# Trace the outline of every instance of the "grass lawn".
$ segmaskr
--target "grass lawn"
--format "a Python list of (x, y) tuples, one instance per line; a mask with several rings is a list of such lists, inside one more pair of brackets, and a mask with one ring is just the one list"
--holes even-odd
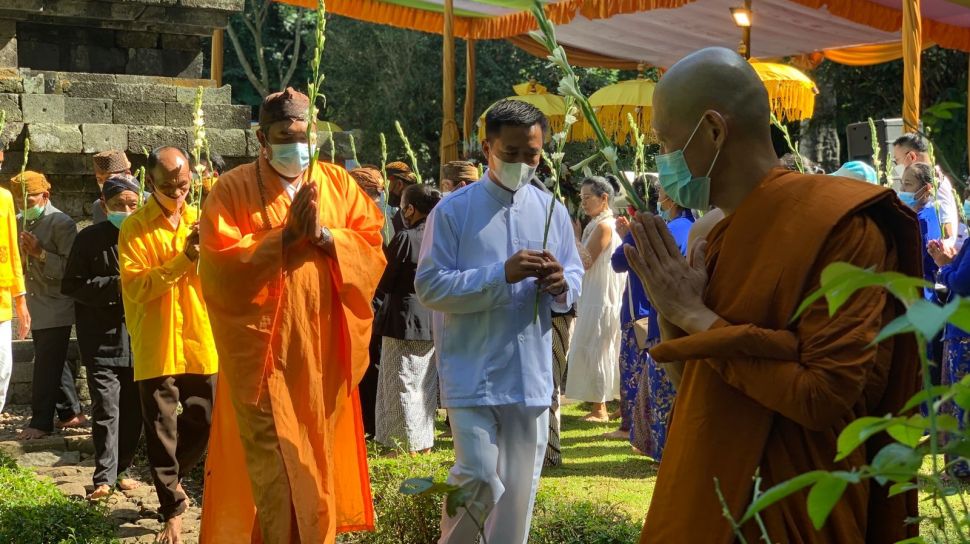
[[(589, 500), (611, 505), (626, 512), (635, 520), (644, 520), (653, 493), (658, 465), (648, 458), (634, 453), (627, 440), (603, 439), (604, 434), (617, 429), (618, 421), (607, 424), (593, 424), (580, 420), (586, 413), (579, 403), (563, 406), (562, 425), (562, 451), (563, 463), (560, 467), (544, 469), (539, 488), (540, 494), (579, 500)], [(443, 479), (444, 473), (453, 463), (452, 441), (448, 438), (440, 438), (436, 444), (434, 452), (423, 460), (440, 467), (439, 479)], [(945, 541), (943, 537), (925, 521), (920, 529), (927, 542)], [(964, 487), (961, 493), (947, 499), (959, 513), (964, 500), (969, 501), (968, 488)], [(921, 513), (931, 516), (935, 509), (925, 494), (921, 494)], [(958, 532), (948, 523), (944, 530), (948, 538), (953, 540)], [(400, 459), (393, 461), (380, 457), (371, 460), (375, 466), (390, 462), (400, 463)], [(439, 431), (446, 430), (442, 419), (439, 423)], [(923, 469), (930, 471), (929, 459)], [(935, 532), (940, 538), (933, 538)]]

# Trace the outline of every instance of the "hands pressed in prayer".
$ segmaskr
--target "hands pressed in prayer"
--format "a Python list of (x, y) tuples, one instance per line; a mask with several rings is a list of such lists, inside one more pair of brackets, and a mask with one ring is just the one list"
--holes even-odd
[(616, 219), (616, 231), (618, 235), (621, 239), (630, 233), (631, 227), (630, 222), (625, 216), (621, 216)]
[(197, 222), (190, 227), (191, 232), (186, 239), (186, 244), (184, 250), (185, 255), (193, 262), (198, 259), (200, 251), (199, 242), (200, 244), (199, 226)]
[(694, 266), (689, 265), (663, 221), (653, 214), (641, 213), (630, 223), (636, 246), (626, 245), (624, 250), (631, 268), (641, 280), (647, 291), (652, 305), (670, 322), (690, 334), (708, 329), (719, 317), (703, 302), (703, 295), (708, 280), (705, 264), (704, 252), (706, 248), (706, 242), (702, 242), (695, 248), (693, 258)]
[(25, 253), (26, 253), (32, 257), (39, 258), (41, 257), (44, 251), (38, 238), (33, 234), (29, 232), (22, 232), (20, 235), (20, 241)]
[(957, 251), (955, 247), (944, 243), (940, 240), (931, 240), (928, 244), (927, 249), (928, 253), (937, 265), (942, 267), (951, 263), (956, 255)]
[(284, 245), (288, 245), (305, 240), (316, 241), (320, 235), (320, 231), (318, 203), (318, 188), (315, 182), (304, 183), (294, 198), (284, 232)]

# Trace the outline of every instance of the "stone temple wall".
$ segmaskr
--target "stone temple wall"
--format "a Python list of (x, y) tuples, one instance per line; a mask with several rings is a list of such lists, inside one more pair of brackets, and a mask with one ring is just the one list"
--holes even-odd
[(5, 161), (0, 169), (0, 178), (5, 182), (18, 172), (23, 161), (24, 139), (29, 136), (31, 145), (27, 168), (45, 173), (52, 183), (52, 200), (58, 208), (79, 220), (89, 217), (91, 204), (97, 197), (97, 188), (93, 175), (92, 154), (111, 149), (124, 149), (135, 168), (145, 163), (143, 150), (163, 145), (175, 145), (188, 148), (192, 140), (192, 106), (198, 86), (204, 87), (203, 108), (210, 148), (224, 157), (230, 166), (251, 160), (259, 145), (251, 129), (251, 107), (231, 104), (229, 86), (217, 87), (209, 80), (124, 75), (47, 72), (26, 69), (0, 70), (0, 108), (6, 112), (7, 124), (1, 136), (6, 143)]

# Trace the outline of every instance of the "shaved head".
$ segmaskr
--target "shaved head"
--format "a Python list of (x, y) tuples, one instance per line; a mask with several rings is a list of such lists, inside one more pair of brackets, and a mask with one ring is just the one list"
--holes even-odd
[(749, 62), (733, 51), (723, 48), (705, 48), (689, 55), (670, 68), (659, 81), (653, 95), (652, 121), (654, 130), (664, 153), (684, 150), (684, 157), (693, 178), (710, 176), (710, 203), (730, 211), (739, 201), (742, 186), (750, 184), (745, 178), (756, 176), (755, 183), (778, 163), (771, 142), (769, 101), (766, 88)]
[(160, 196), (169, 209), (176, 209), (180, 206), (188, 192), (191, 181), (191, 172), (189, 160), (186, 152), (177, 147), (164, 146), (155, 149), (149, 156), (147, 166), (147, 175), (156, 194)]
[(742, 128), (760, 128), (770, 137), (770, 114), (767, 90), (750, 63), (733, 51), (723, 48), (706, 48), (691, 54), (677, 63), (666, 72), (660, 80), (653, 95), (654, 121), (658, 131), (676, 120), (683, 119), (687, 125), (696, 122), (707, 110), (715, 110), (728, 120), (728, 126)]

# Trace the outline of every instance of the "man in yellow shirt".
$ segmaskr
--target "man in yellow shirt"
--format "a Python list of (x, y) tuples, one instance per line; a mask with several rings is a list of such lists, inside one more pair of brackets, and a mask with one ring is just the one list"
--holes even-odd
[[(191, 180), (188, 156), (176, 147), (160, 147), (150, 154), (146, 169), (153, 194), (144, 206), (130, 215), (120, 228), (119, 249), (122, 295), (134, 356), (134, 378), (139, 387), (146, 434), (147, 452), (165, 526), (155, 541), (170, 544), (180, 544), (181, 516), (187, 508), (187, 497), (179, 482), (200, 460), (207, 446), (218, 362), (206, 307), (203, 301), (196, 263), (199, 256), (198, 211), (185, 202)], [(179, 403), (184, 411), (175, 415)]]
[[(26, 289), (17, 236), (16, 210), (11, 192), (0, 187), (0, 413), (3, 410), (12, 373), (12, 320), (15, 308), (18, 321), (18, 339), (25, 339), (30, 330), (31, 323), (26, 301)], [(0, 151), (0, 164), (3, 159), (2, 149)]]

